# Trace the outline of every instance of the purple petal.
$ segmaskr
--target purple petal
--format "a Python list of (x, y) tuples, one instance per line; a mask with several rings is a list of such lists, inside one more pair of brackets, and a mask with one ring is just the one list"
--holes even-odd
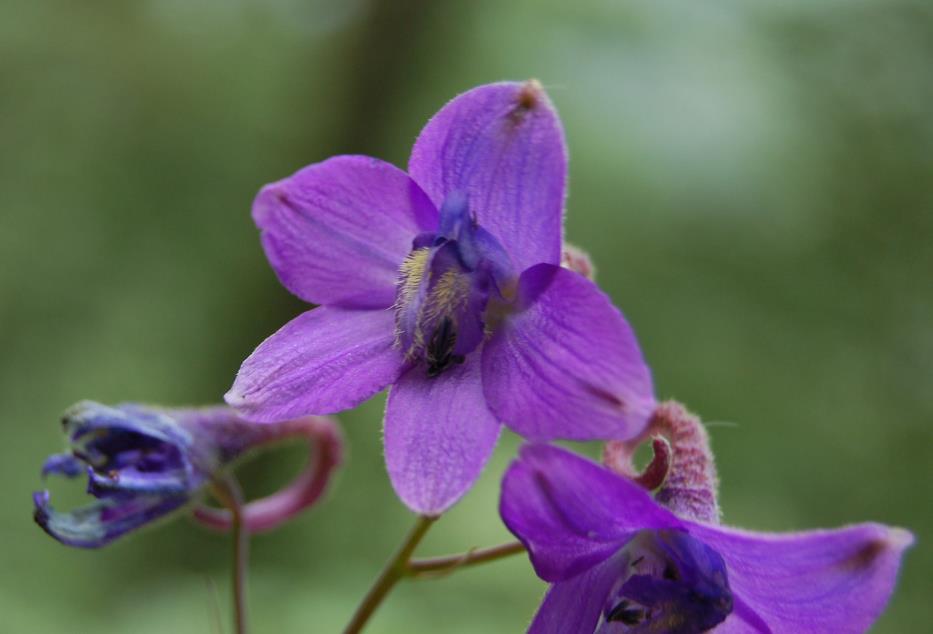
[(101, 472), (93, 469), (88, 469), (88, 493), (96, 497), (105, 497), (109, 495), (130, 493), (168, 495), (183, 495), (203, 484), (203, 477), (199, 474), (195, 480), (189, 477), (189, 470), (185, 464), (180, 468), (173, 468), (150, 471), (141, 470), (132, 466), (110, 471)]
[(437, 211), (424, 193), (404, 172), (388, 163), (364, 156), (339, 156), (303, 169), (292, 176), (264, 187), (253, 204), (253, 217), (262, 234), (261, 239), (269, 261), (283, 285), (296, 295), (308, 302), (358, 308), (386, 308), (393, 304), (399, 265), (412, 248), (412, 241), (418, 233), (437, 229)]
[(83, 463), (70, 454), (55, 454), (48, 457), (44, 463), (41, 470), (41, 475), (44, 478), (51, 474), (57, 474), (69, 478), (73, 478), (85, 472), (85, 467)]
[(520, 278), (519, 312), (506, 317), (483, 351), (484, 390), (490, 407), (497, 417), (519, 434), (531, 439), (607, 440), (632, 438), (642, 432), (656, 406), (650, 371), (643, 358), (633, 331), (619, 311), (596, 285), (578, 274), (552, 265), (539, 265), (525, 271)]
[(500, 513), (505, 524), (525, 545), (538, 576), (549, 581), (563, 580), (599, 563), (620, 549), (635, 531), (647, 528), (682, 527), (681, 522), (672, 514), (656, 504), (646, 492), (628, 480), (611, 472), (603, 467), (563, 449), (543, 444), (532, 444), (522, 447), (519, 459), (512, 463), (503, 479)]
[(33, 494), (34, 510), (34, 521), (49, 535), (65, 545), (82, 548), (99, 548), (119, 537), (148, 523), (163, 517), (185, 505), (190, 499), (186, 496), (132, 495), (98, 500), (68, 512), (60, 512), (51, 507), (49, 491), (40, 491)]
[(599, 622), (606, 598), (619, 576), (618, 563), (613, 559), (609, 559), (603, 563), (567, 580), (551, 585), (529, 629), (527, 634), (593, 634)]
[(401, 355), (394, 347), (394, 315), (388, 310), (348, 310), (324, 306), (304, 313), (290, 322), (262, 343), (242, 365), (233, 386), (224, 399), (250, 419), (261, 422), (274, 422), (308, 415), (333, 413), (354, 407), (396, 380), (402, 365)]
[[(88, 493), (97, 497), (108, 497), (129, 492), (141, 494), (175, 495), (186, 494), (202, 485), (213, 465), (212, 452), (195, 451), (196, 439), (174, 417), (178, 411), (130, 403), (109, 406), (91, 401), (83, 401), (68, 409), (62, 419), (64, 430), (69, 439), (73, 456), (87, 465)], [(78, 465), (72, 464), (69, 468), (76, 469)]]
[[(734, 593), (776, 633), (862, 632), (867, 630), (883, 610), (893, 590), (902, 553), (913, 541), (912, 535), (905, 530), (867, 523), (834, 530), (822, 530), (777, 535), (757, 533), (706, 525), (692, 525), (689, 530), (692, 534), (720, 552), (728, 565), (730, 585)], [(753, 626), (743, 630), (737, 625), (728, 632), (757, 631)]]
[(465, 193), (480, 225), (492, 233), (510, 254), (518, 271), (541, 262), (558, 264), (561, 256), (562, 222), (566, 175), (566, 152), (560, 122), (551, 103), (537, 82), (516, 83), (509, 82), (480, 86), (453, 99), (430, 120), (414, 145), (409, 163), (409, 172), (439, 208), (447, 195), (457, 191)]
[(386, 410), (384, 435), (387, 467), (392, 484), (402, 501), (415, 512), (427, 515), (439, 515), (463, 496), (476, 480), (495, 446), (501, 426), (487, 408), (482, 393), (477, 355), (471, 355), (462, 365), (451, 367), (437, 377), (427, 377), (424, 367), (416, 366), (403, 375), (390, 391)]
[(126, 403), (110, 406), (87, 400), (75, 404), (66, 411), (62, 420), (65, 432), (72, 444), (83, 451), (95, 453), (93, 446), (101, 442), (116, 442), (117, 447), (110, 447), (117, 450), (122, 441), (128, 441), (131, 445), (136, 440), (147, 439), (176, 446), (183, 450), (191, 448), (193, 440), (188, 432), (178, 427), (173, 417), (174, 410), (130, 403)]

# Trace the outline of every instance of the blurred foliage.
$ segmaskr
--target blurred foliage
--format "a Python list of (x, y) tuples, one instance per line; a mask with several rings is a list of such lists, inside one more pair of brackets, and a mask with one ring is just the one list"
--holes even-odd
[[(64, 549), (31, 524), (29, 497), (43, 456), (60, 448), (58, 413), (77, 399), (198, 403), (218, 400), (252, 347), (304, 307), (278, 285), (263, 257), (248, 210), (258, 187), (335, 153), (371, 153), (404, 165), (411, 142), (427, 118), (451, 96), (474, 85), (503, 78), (541, 78), (562, 113), (572, 157), (567, 234), (597, 261), (601, 283), (627, 313), (653, 366), (660, 395), (677, 397), (712, 423), (727, 521), (753, 529), (787, 530), (873, 519), (914, 529), (920, 541), (907, 557), (899, 589), (877, 632), (908, 632), (933, 621), (930, 488), (933, 357), (933, 73), (933, 8), (926, 0), (703, 2), (640, 0), (567, 3), (556, 0), (378, 3), (361, 0), (98, 0), (9, 0), (0, 7), (0, 416), (7, 445), (0, 470), (9, 502), (1, 507), (0, 631), (22, 633), (212, 632), (218, 609), (227, 620), (227, 542), (182, 520), (91, 553)], [(337, 632), (412, 519), (395, 499), (381, 465), (381, 398), (344, 417), (351, 457), (330, 500), (279, 532), (254, 539), (251, 598), (255, 632)], [(544, 588), (521, 557), (430, 583), (406, 584), (380, 610), (371, 632), (522, 632)], [(518, 442), (507, 435), (478, 487), (434, 529), (421, 551), (440, 554), (507, 538), (496, 516), (497, 480)], [(267, 456), (242, 472), (253, 492), (269, 491), (298, 468), (300, 449)]]

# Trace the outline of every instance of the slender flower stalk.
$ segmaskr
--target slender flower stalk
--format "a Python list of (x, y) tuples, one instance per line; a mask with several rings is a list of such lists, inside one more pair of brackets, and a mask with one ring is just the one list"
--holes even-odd
[(233, 556), (232, 573), (232, 596), (234, 611), (234, 624), (236, 634), (248, 634), (248, 624), (247, 580), (249, 551), (249, 533), (244, 521), (244, 508), (242, 491), (236, 479), (231, 474), (217, 479), (212, 483), (210, 489), (212, 493), (229, 511), (231, 519), (230, 523), (232, 535)]
[(395, 554), (388, 562), (380, 575), (355, 612), (350, 622), (344, 630), (344, 634), (355, 634), (360, 632), (394, 586), (406, 575), (407, 565), (415, 549), (438, 517), (420, 516), (417, 522)]
[(439, 576), (444, 576), (460, 569), (499, 560), (514, 555), (525, 552), (525, 547), (521, 542), (515, 541), (486, 548), (472, 549), (460, 554), (412, 560), (407, 564), (407, 575), (413, 578), (433, 578)]
[(405, 578), (422, 579), (441, 577), (460, 569), (499, 560), (526, 551), (522, 542), (511, 542), (491, 547), (479, 549), (472, 549), (460, 554), (420, 559), (412, 559), (414, 551), (437, 517), (421, 516), (393, 557), (389, 561), (355, 612), (350, 623), (344, 630), (344, 634), (354, 634), (362, 630), (381, 603), (398, 582)]

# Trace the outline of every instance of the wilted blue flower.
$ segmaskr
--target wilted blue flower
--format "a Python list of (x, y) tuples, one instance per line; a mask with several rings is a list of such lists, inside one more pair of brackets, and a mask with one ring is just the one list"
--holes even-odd
[[(49, 491), (34, 492), (34, 519), (50, 536), (67, 545), (84, 548), (98, 548), (133, 530), (181, 509), (200, 497), (207, 485), (244, 452), (261, 444), (288, 436), (321, 434), (330, 445), (330, 457), (322, 474), (318, 465), (316, 484), (318, 495), (332, 468), (339, 462), (339, 436), (333, 423), (327, 419), (291, 421), (275, 426), (248, 424), (233, 408), (167, 409), (131, 404), (110, 406), (85, 400), (69, 409), (62, 420), (70, 452), (49, 456), (42, 468), (43, 477), (54, 474), (74, 478), (86, 472), (88, 478), (87, 491), (96, 500), (69, 512), (60, 512), (51, 507)], [(316, 500), (300, 497), (283, 512), (281, 503), (273, 519), (268, 512), (259, 518), (246, 518), (267, 528), (284, 520)], [(289, 502), (297, 496), (291, 491)]]
[(586, 277), (561, 266), (567, 158), (560, 121), (541, 85), (531, 82), (483, 85), (454, 98), (429, 121), (414, 144), (406, 172), (375, 158), (338, 155), (261, 189), (252, 210), (267, 257), (283, 285), (302, 299), (320, 306), (297, 317), (261, 344), (242, 366), (226, 400), (253, 420), (270, 421), (310, 414), (328, 414), (351, 408), (390, 385), (384, 429), (386, 463), (392, 484), (404, 503), (417, 512), (436, 516), (467, 492), (492, 452), (503, 423), (525, 437), (537, 439), (623, 439), (639, 435), (655, 405), (651, 377), (631, 328), (609, 299)]

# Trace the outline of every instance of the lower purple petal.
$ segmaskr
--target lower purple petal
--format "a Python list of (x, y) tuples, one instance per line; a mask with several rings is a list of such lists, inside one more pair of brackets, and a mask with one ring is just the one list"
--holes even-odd
[(249, 419), (261, 422), (273, 422), (314, 414), (330, 414), (354, 407), (389, 385), (397, 378), (402, 366), (402, 356), (394, 347), (394, 314), (387, 310), (348, 310), (325, 306), (303, 313), (263, 342), (242, 365), (233, 386), (225, 397), (227, 403), (237, 408)]
[(569, 579), (551, 585), (529, 629), (527, 634), (593, 634), (599, 622), (607, 596), (619, 576), (619, 564), (612, 558)]
[(758, 615), (774, 634), (789, 633), (799, 634), (866, 631), (882, 612), (893, 590), (902, 554), (913, 541), (912, 535), (904, 530), (870, 523), (833, 530), (821, 530), (777, 535), (756, 533), (705, 525), (692, 525), (689, 532), (718, 551), (727, 562), (732, 592), (754, 612), (744, 624), (726, 622), (728, 632), (762, 631), (761, 627), (755, 627), (754, 614)]
[(464, 364), (450, 368), (438, 376), (428, 377), (421, 366), (413, 368), (403, 375), (391, 389), (387, 404), (384, 435), (387, 467), (392, 484), (402, 501), (415, 512), (427, 515), (439, 515), (461, 498), (476, 480), (495, 447), (501, 426), (487, 408), (482, 392), (478, 355), (470, 355)]
[(484, 390), (490, 407), (497, 417), (518, 433), (530, 439), (606, 440), (631, 438), (642, 432), (656, 405), (651, 376), (632, 330), (622, 315), (596, 285), (578, 274), (556, 266), (541, 264), (527, 270), (521, 275), (519, 293), (520, 311), (506, 318), (483, 351)]
[(51, 505), (48, 490), (33, 493), (34, 509), (34, 520), (49, 535), (65, 545), (81, 548), (98, 548), (139, 527), (169, 514), (185, 505), (189, 500), (188, 496), (173, 496), (143, 495), (101, 499), (68, 512), (57, 512)]

